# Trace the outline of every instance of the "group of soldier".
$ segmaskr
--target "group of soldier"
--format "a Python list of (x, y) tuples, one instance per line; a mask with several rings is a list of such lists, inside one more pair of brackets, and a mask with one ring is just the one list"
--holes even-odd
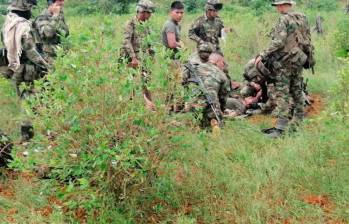
[[(8, 13), (3, 26), (1, 36), (4, 47), (1, 51), (1, 74), (12, 81), (16, 90), (18, 97), (22, 100), (34, 93), (34, 80), (43, 79), (49, 70), (53, 70), (54, 61), (57, 55), (57, 51), (61, 43), (61, 38), (69, 36), (69, 30), (64, 18), (63, 10), (64, 6), (64, 0), (48, 0), (48, 7), (38, 17), (31, 21), (32, 13), (32, 8), (37, 5), (37, 0), (12, 0), (8, 9)], [(33, 127), (29, 119), (23, 119), (21, 127), (22, 142), (29, 141), (34, 135)], [(4, 159), (4, 155), (12, 145), (7, 137), (4, 133), (0, 132), (0, 157)]]
[[(223, 50), (220, 45), (220, 40), (230, 29), (226, 28), (218, 15), (224, 5), (218, 0), (207, 0), (205, 7), (205, 14), (194, 21), (189, 30), (189, 38), (197, 44), (197, 53), (194, 53), (182, 67), (182, 83), (185, 89), (199, 88), (199, 92), (194, 103), (185, 106), (195, 108), (200, 107), (203, 112), (202, 124), (206, 126), (217, 127), (221, 125), (225, 117), (233, 117), (248, 113), (271, 113), (277, 117), (276, 126), (262, 131), (269, 137), (276, 138), (281, 136), (288, 130), (295, 131), (304, 118), (305, 96), (303, 89), (305, 85), (302, 74), (303, 68), (310, 69), (315, 65), (313, 54), (314, 49), (311, 43), (310, 28), (307, 19), (304, 15), (293, 10), (295, 2), (291, 0), (274, 0), (272, 4), (280, 14), (278, 21), (270, 34), (271, 45), (252, 60), (246, 64), (244, 75), (245, 80), (243, 85), (232, 81), (229, 75), (228, 66), (224, 58)], [(141, 0), (137, 5), (137, 15), (126, 26), (123, 45), (121, 49), (121, 57), (131, 68), (138, 68), (141, 64), (140, 53), (151, 56), (154, 52), (149, 43), (142, 46), (142, 42), (149, 33), (149, 29), (137, 29), (137, 27), (142, 26), (151, 16), (155, 8), (153, 3), (149, 0)], [(184, 4), (179, 1), (173, 1), (170, 8), (170, 18), (164, 25), (162, 32), (162, 44), (171, 51), (171, 59), (177, 62), (183, 47), (180, 23), (184, 14)], [(144, 97), (148, 108), (155, 109), (152, 101), (150, 92), (144, 87)], [(142, 74), (147, 73), (146, 69), (141, 67)], [(188, 92), (198, 92), (193, 90)]]
[[(270, 137), (277, 138), (283, 135), (288, 129), (295, 130), (300, 124), (304, 117), (303, 68), (312, 68), (315, 63), (313, 57), (313, 47), (311, 43), (310, 29), (307, 19), (304, 15), (293, 10), (295, 2), (291, 0), (274, 0), (272, 4), (280, 14), (278, 21), (270, 33), (271, 45), (247, 63), (243, 76), (245, 80), (243, 86), (231, 80), (222, 49), (220, 45), (220, 40), (230, 29), (226, 28), (218, 15), (224, 5), (218, 0), (207, 0), (204, 15), (194, 21), (189, 30), (189, 38), (197, 44), (197, 52), (192, 55), (185, 64), (180, 65), (182, 73), (181, 83), (188, 92), (195, 93), (194, 102), (189, 103), (185, 102), (184, 108), (195, 111), (198, 107), (202, 113), (202, 125), (214, 128), (219, 128), (226, 117), (233, 117), (248, 113), (273, 113), (277, 118), (276, 126), (262, 131)], [(61, 38), (69, 35), (69, 29), (65, 22), (63, 12), (64, 0), (48, 0), (48, 8), (39, 16), (30, 22), (32, 7), (37, 4), (36, 0), (12, 0), (2, 31), (2, 38), (5, 48), (2, 52), (2, 74), (13, 80), (18, 96), (24, 98), (32, 93), (34, 80), (44, 78), (47, 72), (53, 68), (55, 58), (61, 42)], [(136, 15), (127, 23), (121, 48), (119, 62), (125, 64), (131, 69), (138, 70), (144, 81), (143, 94), (147, 109), (156, 110), (150, 92), (147, 88), (148, 77), (150, 73), (142, 63), (143, 58), (154, 55), (151, 42), (145, 41), (152, 31), (145, 25), (156, 9), (154, 5), (150, 0), (141, 0), (137, 3)], [(178, 65), (184, 45), (181, 39), (181, 21), (184, 15), (184, 4), (180, 1), (173, 1), (170, 7), (169, 18), (165, 23), (162, 32), (162, 42), (165, 48), (169, 49), (171, 61)], [(23, 140), (30, 140), (33, 136), (33, 128), (30, 122), (24, 122), (21, 128)]]

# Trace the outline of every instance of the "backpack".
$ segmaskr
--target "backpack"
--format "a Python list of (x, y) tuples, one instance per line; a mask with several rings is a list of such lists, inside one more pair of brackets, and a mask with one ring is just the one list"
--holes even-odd
[(302, 66), (306, 69), (310, 69), (314, 67), (316, 63), (315, 61), (314, 52), (314, 47), (311, 43), (311, 36), (309, 24), (307, 19), (305, 15), (300, 13), (293, 12), (286, 15), (289, 17), (290, 22), (297, 27), (297, 28), (293, 34), (288, 37), (289, 38), (287, 42), (288, 43), (285, 48), (286, 51), (290, 51), (293, 47), (297, 46), (306, 54), (307, 58), (306, 63)]

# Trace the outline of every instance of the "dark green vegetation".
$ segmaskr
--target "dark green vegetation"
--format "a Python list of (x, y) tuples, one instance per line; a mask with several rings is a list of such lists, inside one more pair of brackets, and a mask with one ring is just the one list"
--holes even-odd
[[(315, 77), (306, 71), (305, 76), (310, 79), (310, 91), (323, 99), (322, 112), (309, 117), (300, 132), (276, 141), (269, 140), (260, 133), (260, 129), (270, 126), (269, 119), (263, 117), (246, 121), (235, 120), (227, 121), (219, 137), (199, 129), (197, 121), (189, 114), (167, 115), (165, 101), (169, 90), (180, 96), (182, 91), (169, 82), (177, 76), (170, 68), (170, 62), (164, 59), (166, 53), (159, 44), (155, 44), (156, 50), (155, 63), (144, 57), (144, 61), (153, 71), (150, 87), (156, 100), (157, 112), (150, 112), (144, 109), (140, 76), (133, 77), (132, 72), (123, 67), (119, 68), (117, 62), (123, 27), (130, 15), (120, 16), (107, 16), (97, 15), (87, 17), (75, 14), (77, 8), (67, 9), (67, 19), (73, 34), (66, 42), (70, 44), (70, 50), (56, 61), (56, 69), (49, 77), (52, 90), (26, 102), (25, 109), (35, 107), (38, 115), (31, 114), (37, 134), (30, 145), (16, 147), (12, 167), (23, 174), (3, 174), (0, 184), (0, 223), (140, 223), (177, 223), (181, 224), (202, 223), (305, 223), (309, 224), (338, 223), (349, 223), (349, 162), (348, 157), (349, 131), (349, 62), (345, 59), (336, 57), (337, 52), (344, 49), (345, 40), (344, 36), (348, 29), (342, 28), (343, 12), (339, 9), (329, 12), (304, 8), (312, 23), (319, 12), (325, 19), (325, 36), (314, 36), (318, 64)], [(266, 35), (277, 17), (274, 12), (257, 15), (252, 9), (228, 5), (229, 9), (221, 13), (226, 25), (235, 28), (237, 35), (232, 34), (223, 46), (234, 79), (241, 80), (243, 65), (269, 43)], [(20, 120), (17, 98), (11, 85), (7, 80), (0, 79), (0, 127), (14, 139), (18, 139), (17, 127)], [(166, 18), (164, 14), (156, 14), (150, 22), (155, 31), (148, 41), (159, 40), (159, 31)], [(49, 179), (37, 180), (31, 172), (39, 167), (50, 169)], [(190, 22), (200, 14), (185, 16), (183, 29), (184, 39)], [(193, 43), (185, 39), (187, 47), (184, 58), (194, 49)], [(132, 101), (129, 100), (133, 90), (137, 93)], [(23, 156), (24, 151), (28, 152), (28, 157)]]

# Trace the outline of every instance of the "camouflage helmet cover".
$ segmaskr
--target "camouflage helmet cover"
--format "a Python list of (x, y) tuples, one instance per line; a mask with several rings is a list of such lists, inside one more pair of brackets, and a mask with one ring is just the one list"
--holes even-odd
[(221, 0), (207, 0), (205, 7), (206, 12), (208, 10), (216, 10), (218, 11), (222, 9), (223, 8), (223, 4), (219, 1)]
[(12, 0), (9, 7), (7, 8), (11, 11), (12, 10), (24, 11), (28, 11), (32, 9), (32, 7), (37, 5), (37, 0)]
[(155, 10), (155, 6), (153, 2), (149, 0), (140, 0), (137, 5), (136, 10), (138, 12), (146, 12), (153, 13)]
[(272, 6), (274, 6), (286, 4), (294, 5), (296, 4), (295, 1), (291, 0), (275, 0), (272, 2)]
[(203, 53), (201, 52), (211, 53), (213, 52), (213, 48), (212, 44), (208, 43), (202, 43), (204, 44), (200, 44), (198, 47), (198, 52), (201, 53), (199, 52)]

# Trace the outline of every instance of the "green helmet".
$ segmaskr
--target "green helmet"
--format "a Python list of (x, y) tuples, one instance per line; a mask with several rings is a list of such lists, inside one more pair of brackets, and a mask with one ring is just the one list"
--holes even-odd
[(37, 5), (37, 0), (12, 0), (9, 7), (7, 8), (11, 11), (13, 10), (24, 11), (29, 11), (33, 8), (32, 7)]
[(216, 10), (218, 11), (222, 9), (223, 8), (223, 4), (219, 1), (221, 0), (207, 0), (205, 7), (206, 12), (208, 10)]
[(153, 2), (149, 0), (140, 0), (137, 5), (136, 10), (138, 12), (145, 12), (154, 13), (155, 9), (155, 6)]
[(274, 0), (272, 4), (272, 6), (274, 6), (286, 4), (294, 5), (296, 4), (295, 1), (291, 0)]

